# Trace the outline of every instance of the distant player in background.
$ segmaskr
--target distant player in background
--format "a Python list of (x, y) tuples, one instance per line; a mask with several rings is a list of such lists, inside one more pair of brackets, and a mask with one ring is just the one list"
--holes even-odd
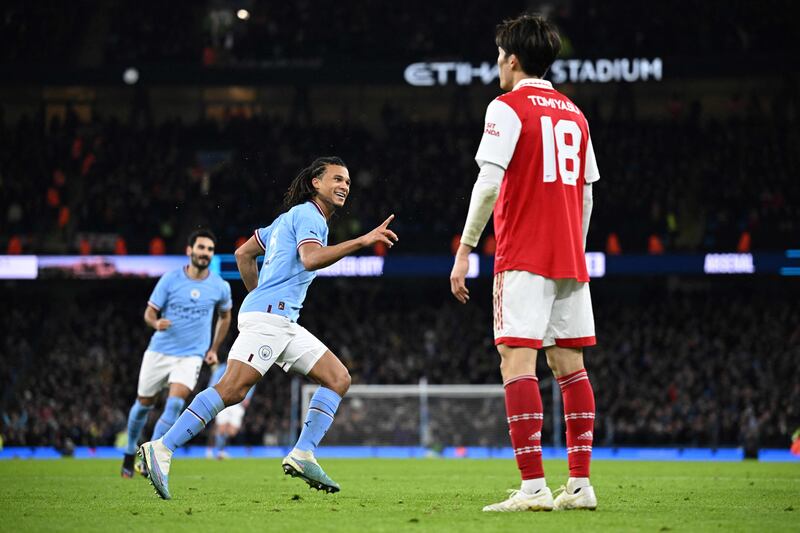
[[(285, 197), (286, 212), (277, 217), (268, 227), (257, 229), (252, 237), (236, 251), (236, 260), (244, 284), (249, 292), (240, 309), (238, 320), (239, 335), (230, 350), (227, 371), (218, 384), (198, 394), (176, 423), (161, 439), (143, 444), (140, 450), (150, 470), (150, 480), (161, 498), (169, 499), (168, 477), (173, 451), (196, 435), (225, 407), (241, 402), (250, 388), (259, 381), (273, 364), (305, 375), (321, 385), (312, 397), (304, 425), (298, 441), (282, 463), (285, 474), (300, 477), (312, 487), (331, 493), (341, 489), (321, 468), (314, 457), (314, 452), (332, 423), (342, 397), (349, 390), (350, 376), (345, 366), (321, 341), (297, 323), (307, 290), (316, 275), (315, 271), (333, 264), (346, 256), (380, 241), (391, 248), (398, 238), (388, 227), (394, 214), (369, 233), (355, 239), (328, 246), (328, 222), (336, 210), (344, 206), (350, 190), (351, 178), (343, 161), (336, 157), (317, 158), (293, 180)], [(335, 303), (330, 308), (331, 320), (337, 321)], [(256, 258), (266, 256), (259, 274)]]
[[(494, 287), (494, 337), (500, 355), (510, 436), (523, 484), (504, 501), (484, 507), (483, 511), (594, 509), (598, 503), (589, 479), (595, 409), (594, 395), (583, 361), (582, 347), (595, 345), (595, 330), (584, 250), (592, 205), (592, 183), (600, 179), (586, 119), (577, 107), (543, 78), (561, 48), (558, 31), (540, 16), (526, 15), (499, 24), (496, 34), (500, 85), (505, 92), (487, 107), (484, 133), (476, 157), (480, 171), (472, 193), (467, 219), (450, 279), (452, 293), (463, 304), (470, 298), (465, 283), (469, 254), (475, 247), (493, 209), (496, 244)], [(537, 350), (542, 348), (562, 392), (566, 423), (569, 481), (555, 500), (545, 481), (542, 460), (541, 437), (543, 410), (536, 372)]]
[[(217, 352), (229, 329), (232, 305), (230, 285), (219, 276), (208, 269), (215, 252), (216, 238), (211, 231), (203, 229), (192, 233), (187, 241), (186, 254), (190, 259), (188, 266), (165, 273), (158, 281), (148, 301), (144, 316), (145, 322), (155, 330), (141, 364), (137, 391), (138, 397), (128, 414), (128, 442), (121, 471), (122, 477), (129, 478), (134, 475), (134, 459), (142, 429), (160, 391), (168, 385), (169, 390), (164, 409), (154, 428), (153, 438), (158, 439), (172, 426), (196, 384), (203, 362), (215, 365), (218, 361)], [(211, 332), (215, 309), (218, 316), (212, 341)], [(145, 467), (141, 474), (148, 476)]]
[[(242, 402), (225, 408), (214, 418), (214, 427), (213, 431), (214, 445), (213, 452), (210, 448), (207, 452), (207, 458), (227, 459), (229, 457), (225, 449), (227, 445), (228, 440), (236, 437), (241, 428), (245, 412), (255, 391), (255, 387), (251, 387), (247, 394)], [(223, 363), (215, 366), (207, 387), (212, 387), (218, 383), (224, 374), (227, 368), (227, 363)]]

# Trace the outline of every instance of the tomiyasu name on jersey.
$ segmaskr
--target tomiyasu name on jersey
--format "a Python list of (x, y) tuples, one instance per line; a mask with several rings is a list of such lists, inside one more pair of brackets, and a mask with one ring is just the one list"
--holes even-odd
[(231, 290), (230, 285), (217, 274), (209, 271), (207, 277), (201, 280), (196, 280), (189, 277), (186, 271), (188, 266), (165, 273), (158, 281), (147, 303), (161, 313), (161, 317), (171, 320), (171, 326), (167, 329), (153, 333), (148, 349), (162, 354), (176, 356), (204, 356), (211, 344), (211, 327), (215, 308), (225, 312), (232, 308)]
[(248, 294), (241, 305), (240, 312), (266, 312), (285, 316), (296, 323), (308, 289), (316, 274), (306, 270), (300, 259), (298, 249), (304, 243), (315, 242), (323, 246), (327, 245), (328, 231), (327, 222), (319, 206), (311, 200), (290, 209), (276, 218), (270, 226), (255, 230), (255, 238), (264, 250), (265, 259), (260, 271), (257, 287)]

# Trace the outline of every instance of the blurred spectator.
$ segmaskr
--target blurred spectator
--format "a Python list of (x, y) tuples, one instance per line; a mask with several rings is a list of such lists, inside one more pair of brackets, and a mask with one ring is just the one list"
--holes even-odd
[[(622, 280), (596, 283), (594, 294), (599, 346), (587, 350), (586, 363), (591, 370), (598, 403), (597, 442), (606, 445), (641, 445), (785, 447), (800, 421), (800, 350), (800, 312), (790, 291), (776, 282), (770, 287), (743, 287), (741, 283), (699, 289), (696, 282), (675, 290)], [(113, 445), (116, 434), (125, 426), (128, 397), (134, 394), (140, 356), (150, 336), (140, 317), (151, 283), (107, 281), (101, 294), (88, 285), (10, 290), (16, 304), (3, 324), (3, 350), (11, 364), (0, 365), (2, 388), (2, 429), (7, 445)], [(450, 298), (446, 281), (324, 280), (311, 291), (300, 322), (324, 340), (350, 369), (354, 383), (417, 383), (423, 376), (430, 383), (499, 383), (498, 359), (491, 337), (490, 280), (482, 279), (472, 284), (473, 302), (463, 307)], [(247, 416), (239, 443), (287, 443), (290, 378), (274, 368), (259, 386)], [(55, 298), (38, 304), (37, 292)], [(539, 358), (539, 374), (546, 375), (544, 357)], [(236, 285), (236, 302), (242, 301), (241, 288)], [(546, 433), (552, 422), (548, 409)]]
[[(391, 135), (345, 122), (317, 123), (313, 128), (271, 116), (233, 117), (221, 123), (203, 121), (188, 125), (175, 121), (138, 127), (99, 117), (85, 124), (71, 114), (63, 121), (53, 120), (46, 129), (40, 117), (24, 118), (0, 136), (11, 140), (0, 145), (0, 175), (5, 177), (0, 196), (8, 207), (6, 218), (0, 221), (0, 236), (22, 235), (32, 253), (75, 253), (80, 232), (115, 236), (91, 242), (97, 253), (111, 253), (116, 235), (125, 239), (129, 253), (147, 253), (153, 235), (163, 239), (167, 253), (182, 253), (182, 237), (198, 225), (211, 225), (221, 237), (220, 252), (232, 252), (237, 239), (273, 217), (280, 207), (285, 188), (298, 169), (320, 153), (337, 153), (350, 165), (354, 177), (352, 195), (331, 226), (333, 242), (348, 238), (396, 213), (395, 228), (404, 235), (402, 250), (406, 253), (447, 253), (464, 214), (477, 169), (473, 159), (481, 127), (447, 122), (423, 122), (402, 116), (387, 116), (385, 131), (403, 131), (403, 135)], [(697, 122), (592, 120), (592, 133), (603, 180), (597, 185), (588, 249), (615, 252), (734, 251), (746, 231), (749, 250), (782, 250), (796, 245), (800, 226), (800, 183), (789, 170), (800, 166), (800, 156), (794, 147), (799, 141), (795, 118), (776, 126), (772, 116), (749, 119), (708, 120)], [(92, 165), (86, 165), (85, 146), (92, 146)], [(197, 170), (200, 161), (211, 161), (209, 170)]]

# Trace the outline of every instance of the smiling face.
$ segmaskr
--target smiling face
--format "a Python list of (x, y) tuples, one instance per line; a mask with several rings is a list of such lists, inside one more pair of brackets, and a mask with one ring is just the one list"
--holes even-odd
[(316, 192), (316, 198), (320, 201), (334, 208), (338, 208), (343, 207), (349, 194), (351, 179), (347, 168), (339, 165), (327, 165), (322, 176), (312, 180), (312, 184)]
[(215, 249), (214, 241), (207, 237), (197, 237), (193, 245), (194, 246), (187, 246), (186, 253), (190, 258), (192, 265), (200, 270), (207, 269), (214, 255)]

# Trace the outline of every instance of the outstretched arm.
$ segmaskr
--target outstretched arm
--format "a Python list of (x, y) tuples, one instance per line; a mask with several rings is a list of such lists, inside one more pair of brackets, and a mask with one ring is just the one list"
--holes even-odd
[(264, 250), (253, 235), (243, 245), (236, 249), (235, 254), (235, 259), (243, 282), (248, 292), (252, 291), (258, 284), (258, 272), (256, 258), (264, 254)]
[(399, 239), (393, 231), (388, 229), (388, 226), (395, 216), (391, 214), (382, 224), (370, 232), (355, 239), (350, 240), (331, 246), (322, 246), (315, 242), (309, 242), (301, 245), (298, 250), (304, 267), (307, 271), (314, 271), (331, 265), (344, 257), (353, 253), (365, 247), (369, 247), (378, 242), (382, 242), (391, 248)]

